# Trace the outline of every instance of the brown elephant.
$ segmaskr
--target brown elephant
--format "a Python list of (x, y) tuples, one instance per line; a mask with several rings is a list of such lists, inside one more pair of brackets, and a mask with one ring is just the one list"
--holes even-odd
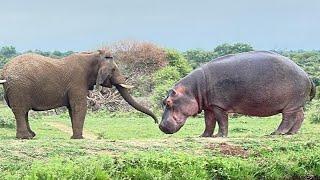
[(82, 134), (84, 121), (87, 109), (87, 95), (89, 90), (93, 90), (94, 85), (106, 87), (110, 87), (115, 86), (125, 100), (134, 108), (152, 117), (157, 124), (157, 118), (152, 112), (135, 102), (129, 94), (127, 88), (131, 87), (125, 84), (125, 79), (120, 72), (112, 57), (111, 53), (106, 50), (99, 50), (95, 52), (90, 52), (76, 53), (62, 59), (55, 59), (31, 53), (17, 56), (4, 66), (2, 73), (2, 80), (0, 83), (4, 83), (5, 99), (15, 116), (17, 129), (16, 133), (16, 137), (22, 139), (31, 139), (36, 135), (31, 129), (28, 120), (28, 114), (29, 110), (42, 111), (64, 106), (68, 108), (71, 119), (73, 134), (71, 138), (75, 139), (79, 139), (83, 138)]

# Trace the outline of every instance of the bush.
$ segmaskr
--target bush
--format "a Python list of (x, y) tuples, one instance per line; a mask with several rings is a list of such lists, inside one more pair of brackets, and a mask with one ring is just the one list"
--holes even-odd
[[(164, 50), (158, 46), (152, 43), (147, 42), (131, 41), (120, 41), (105, 47), (111, 50), (122, 74), (127, 77), (127, 83), (134, 86), (130, 93), (134, 96), (143, 98), (143, 101), (137, 101), (140, 103), (145, 104), (151, 104), (147, 97), (152, 93), (154, 86), (154, 82), (151, 74), (167, 64), (166, 55)], [(132, 109), (123, 99), (115, 88), (109, 89), (104, 88), (104, 90), (100, 93), (96, 91), (93, 91), (90, 96), (89, 106), (94, 110), (102, 109), (106, 109), (112, 111), (124, 110), (124, 111)]]
[(9, 58), (3, 57), (5, 56), (0, 55), (0, 69), (2, 69), (5, 64), (9, 61)]
[(180, 78), (180, 74), (177, 68), (176, 67), (168, 66), (156, 72), (154, 75), (155, 84), (156, 84), (154, 89), (152, 99), (156, 106), (159, 107), (161, 106), (161, 100), (165, 98), (169, 89), (173, 87), (173, 86)]
[(181, 78), (187, 75), (192, 69), (192, 68), (186, 59), (185, 59), (183, 55), (177, 51), (176, 50), (168, 49), (166, 52), (166, 56), (168, 60), (169, 64), (168, 66), (159, 70), (153, 74), (155, 86), (152, 98), (157, 107), (161, 107), (161, 100), (165, 98), (168, 90), (172, 88), (174, 84), (178, 82)]
[(195, 68), (218, 57), (218, 54), (216, 52), (212, 51), (207, 51), (199, 49), (194, 49), (196, 50), (191, 49), (183, 53), (184, 57), (188, 60), (192, 67)]
[(252, 46), (248, 44), (242, 43), (229, 44), (225, 43), (225, 44), (220, 45), (215, 48), (214, 51), (215, 52), (219, 55), (217, 56), (222, 56), (230, 54), (234, 54), (244, 52), (252, 51), (253, 49), (253, 47)]
[(0, 116), (0, 128), (15, 128), (15, 120), (13, 118), (3, 117), (5, 116)]
[(191, 65), (189, 63), (182, 54), (177, 51), (173, 49), (167, 49), (166, 52), (166, 57), (168, 61), (170, 66), (175, 67), (177, 68), (178, 72), (179, 72), (181, 77), (186, 76), (192, 69)]
[(307, 111), (307, 115), (308, 119), (312, 122), (310, 123), (320, 123), (320, 102), (319, 100), (315, 100), (311, 102), (310, 107), (311, 108)]

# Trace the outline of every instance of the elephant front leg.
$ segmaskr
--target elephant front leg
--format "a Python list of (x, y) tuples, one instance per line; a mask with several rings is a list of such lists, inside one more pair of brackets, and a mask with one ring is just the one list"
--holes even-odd
[(20, 109), (15, 109), (13, 108), (12, 110), (15, 116), (16, 122), (16, 128), (17, 126), (16, 134), (16, 138), (21, 139), (32, 139), (34, 137), (33, 134), (30, 133), (28, 129), (29, 125), (27, 123), (26, 118), (28, 114), (27, 115), (27, 111)]
[(72, 139), (83, 139), (83, 127), (86, 113), (87, 109), (86, 103), (86, 99), (84, 97), (84, 100), (79, 101), (81, 100), (73, 101), (74, 100), (70, 99), (70, 107), (68, 107), (72, 125), (73, 134), (71, 138)]
[(218, 134), (217, 134), (213, 137), (227, 137), (228, 135), (228, 117), (227, 113), (223, 110), (219, 108), (215, 108), (214, 111), (214, 115), (219, 126)]
[(213, 112), (209, 110), (205, 110), (205, 129), (202, 135), (200, 136), (203, 137), (212, 137), (213, 133), (215, 128), (216, 122), (214, 115), (214, 113)]

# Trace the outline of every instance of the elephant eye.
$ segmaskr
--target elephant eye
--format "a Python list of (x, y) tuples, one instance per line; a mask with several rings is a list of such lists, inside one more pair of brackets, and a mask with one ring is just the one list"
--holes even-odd
[(113, 59), (113, 56), (107, 56), (104, 58), (109, 59)]

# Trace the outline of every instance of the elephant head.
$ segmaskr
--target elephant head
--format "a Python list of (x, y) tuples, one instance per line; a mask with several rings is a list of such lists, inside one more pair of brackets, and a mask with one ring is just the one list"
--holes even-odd
[(133, 86), (125, 84), (125, 80), (126, 78), (121, 74), (119, 69), (115, 62), (114, 61), (112, 54), (108, 51), (104, 50), (98, 50), (100, 57), (99, 66), (96, 81), (96, 85), (97, 87), (101, 86), (110, 88), (114, 85), (126, 102), (127, 102), (133, 107), (137, 110), (142, 112), (150, 116), (154, 119), (155, 123), (158, 123), (157, 117), (149, 110), (146, 108), (142, 106), (133, 99), (129, 93), (128, 89), (133, 88)]

